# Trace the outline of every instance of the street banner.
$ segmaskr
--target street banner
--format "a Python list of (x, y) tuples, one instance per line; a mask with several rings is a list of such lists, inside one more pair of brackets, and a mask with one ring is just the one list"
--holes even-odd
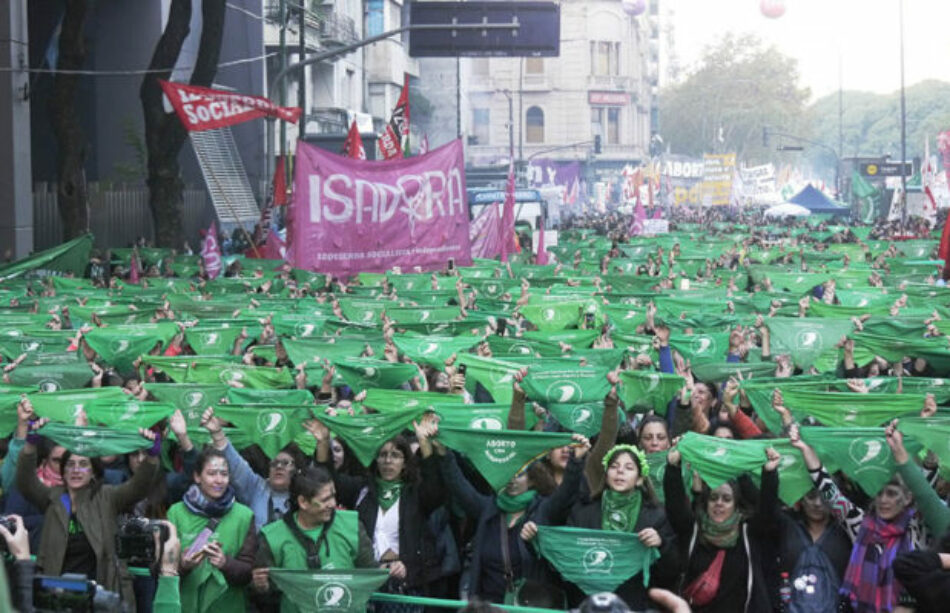
[(704, 154), (704, 170), (702, 186), (702, 206), (726, 206), (730, 204), (732, 192), (732, 181), (735, 170), (736, 155), (732, 154)]
[(301, 115), (301, 109), (294, 107), (279, 107), (266, 98), (159, 80), (161, 87), (187, 130), (192, 131), (200, 131), (225, 127), (260, 117), (266, 116), (296, 123)]
[(468, 210), (466, 198), (462, 142), (457, 139), (425, 155), (387, 162), (351, 160), (298, 141), (292, 221), (290, 232), (288, 260), (297, 268), (347, 276), (363, 272), (383, 272), (398, 265), (407, 271), (418, 265), (424, 270), (442, 269), (450, 257), (459, 266), (471, 266)]
[(485, 207), (471, 223), (470, 228), (470, 235), (471, 253), (473, 257), (487, 259), (495, 258), (501, 251), (501, 231), (500, 216), (498, 212), (498, 202)]

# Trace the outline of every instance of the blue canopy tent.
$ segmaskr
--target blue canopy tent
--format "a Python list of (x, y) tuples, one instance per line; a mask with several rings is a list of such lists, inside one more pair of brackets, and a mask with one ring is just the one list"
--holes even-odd
[(827, 214), (849, 216), (851, 210), (847, 207), (838, 205), (820, 191), (809, 184), (797, 194), (787, 201), (805, 207), (813, 214)]

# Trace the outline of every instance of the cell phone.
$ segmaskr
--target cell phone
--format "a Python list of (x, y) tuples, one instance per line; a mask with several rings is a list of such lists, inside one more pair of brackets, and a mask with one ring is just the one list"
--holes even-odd
[(465, 374), (467, 370), (467, 365), (465, 364), (460, 364), (458, 368), (458, 373), (464, 375), (466, 375)]
[(209, 541), (217, 526), (220, 522), (218, 518), (213, 518), (208, 523), (199, 533), (184, 554), (184, 556), (192, 556), (199, 552)]
[(585, 319), (587, 323), (587, 325), (592, 326), (594, 323), (594, 319), (595, 317), (593, 313), (586, 313), (585, 315)]
[(507, 320), (503, 318), (500, 318), (497, 323), (496, 334), (499, 336), (504, 336), (507, 326)]
[(448, 260), (447, 269), (450, 271), (454, 269), (455, 267), (455, 263), (454, 258), (449, 258)]

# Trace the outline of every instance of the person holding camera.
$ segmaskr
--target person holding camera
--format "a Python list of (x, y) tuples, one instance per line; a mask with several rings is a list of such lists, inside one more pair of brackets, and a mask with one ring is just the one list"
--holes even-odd
[(160, 438), (153, 432), (140, 429), (140, 434), (153, 442), (145, 462), (129, 481), (117, 486), (104, 485), (102, 479), (102, 466), (98, 459), (66, 451), (60, 460), (64, 486), (48, 487), (36, 475), (38, 436), (34, 431), (48, 420), (41, 419), (34, 423), (18, 458), (15, 484), (26, 500), (44, 512), (43, 530), (36, 562), (48, 576), (72, 573), (81, 574), (93, 579), (106, 590), (122, 593), (123, 600), (132, 604), (134, 599), (128, 583), (121, 580), (120, 567), (115, 550), (115, 535), (117, 531), (117, 517), (121, 511), (145, 496), (158, 468)]
[(230, 484), (230, 468), (224, 453), (210, 446), (200, 453), (195, 465), (194, 480), (181, 501), (170, 508), (167, 519), (177, 527), (184, 549), (180, 564), (182, 609), (191, 613), (204, 613), (213, 609), (224, 611), (244, 611), (247, 607), (247, 597), (245, 588), (251, 579), (251, 571), (257, 544), (253, 513), (250, 508), (237, 502), (234, 490)]

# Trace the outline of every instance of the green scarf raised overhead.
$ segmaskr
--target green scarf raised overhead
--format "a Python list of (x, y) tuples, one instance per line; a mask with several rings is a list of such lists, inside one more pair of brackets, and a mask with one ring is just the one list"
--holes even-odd
[(513, 394), (512, 387), (513, 375), (519, 371), (522, 366), (518, 363), (490, 358), (481, 357), (473, 354), (458, 355), (457, 365), (466, 364), (466, 388), (471, 394), (475, 393), (476, 383), (481, 384), (491, 395), (494, 401), (498, 403), (510, 404)]
[(669, 403), (685, 384), (685, 379), (678, 375), (650, 371), (626, 370), (620, 373), (621, 386), (618, 393), (628, 409), (653, 410), (658, 414), (662, 415), (666, 414)]
[(392, 506), (398, 502), (403, 488), (403, 484), (402, 480), (388, 481), (375, 477), (376, 493), (376, 499), (377, 503), (384, 511), (388, 511)]
[(387, 570), (367, 569), (335, 570), (295, 570), (272, 568), (268, 575), (283, 596), (291, 601), (301, 613), (365, 613), (366, 605), (373, 593), (389, 579)]
[(424, 408), (420, 407), (383, 413), (354, 415), (342, 414), (335, 416), (319, 414), (318, 419), (345, 442), (363, 466), (369, 466), (382, 446), (388, 441), (408, 427), (424, 412)]
[(630, 492), (620, 493), (607, 488), (603, 492), (601, 501), (602, 513), (602, 529), (621, 532), (634, 532), (642, 503), (642, 495), (639, 489), (635, 488)]
[(129, 453), (151, 446), (152, 442), (137, 433), (115, 430), (110, 428), (89, 426), (85, 427), (67, 425), (54, 422), (49, 422), (36, 432), (46, 437), (76, 454), (91, 457), (96, 457)]
[[(242, 331), (242, 326), (232, 326), (227, 327), (219, 326), (212, 327), (208, 326), (198, 326), (186, 329), (184, 337), (197, 355), (224, 355), (231, 354), (235, 344)], [(242, 351), (249, 345), (260, 332), (259, 324), (256, 328), (248, 327), (248, 337), (243, 340), (240, 347)]]
[(367, 392), (362, 404), (382, 413), (386, 413), (395, 410), (421, 408), (429, 410), (436, 405), (461, 405), (465, 402), (462, 395), (433, 392), (421, 392), (401, 390), (385, 390), (371, 387)]
[(587, 437), (591, 437), (600, 432), (604, 410), (604, 402), (600, 401), (564, 404), (556, 403), (546, 403), (547, 408), (561, 426), (570, 431), (582, 434)]
[(254, 389), (291, 388), (294, 384), (292, 371), (286, 368), (261, 367), (223, 361), (216, 363), (209, 360), (194, 363), (188, 369), (185, 382), (210, 384), (217, 383), (239, 383), (245, 387)]
[(536, 366), (531, 366), (521, 385), (528, 397), (541, 403), (573, 404), (600, 401), (605, 397), (610, 388), (610, 384), (606, 378), (608, 368), (590, 366), (567, 368), (560, 366), (546, 367), (544, 362), (539, 361)]
[(419, 369), (412, 364), (367, 358), (342, 358), (334, 361), (337, 371), (346, 383), (355, 393), (372, 388), (395, 389), (417, 376), (421, 376)]
[(230, 404), (264, 404), (287, 405), (310, 405), (315, 404), (315, 400), (311, 392), (305, 389), (255, 389), (227, 387), (225, 396)]
[(440, 427), (437, 439), (448, 447), (465, 454), (480, 473), (494, 490), (498, 491), (506, 485), (510, 479), (532, 461), (552, 449), (571, 444), (572, 440), (570, 433), (545, 433), (525, 431), (460, 429), (447, 427)]
[(130, 326), (112, 326), (101, 328), (95, 328), (85, 333), (83, 337), (89, 346), (109, 364), (113, 365), (120, 373), (129, 373), (134, 370), (132, 364), (139, 356), (149, 353), (159, 343), (164, 347), (178, 332), (178, 327), (172, 323), (157, 323), (153, 324), (138, 324)]
[(219, 404), (231, 388), (225, 385), (217, 384), (152, 383), (145, 383), (145, 389), (159, 401), (172, 404), (181, 411), (190, 425), (198, 426), (202, 412), (210, 406)]
[(713, 334), (673, 335), (670, 339), (670, 346), (693, 364), (701, 364), (711, 362), (721, 362), (727, 357), (729, 333), (715, 333)]
[(192, 366), (207, 365), (218, 370), (229, 369), (234, 366), (241, 365), (241, 356), (219, 356), (215, 357), (203, 356), (160, 356), (142, 355), (142, 361), (144, 365), (152, 367), (168, 376), (174, 382), (180, 384), (188, 383), (221, 384), (227, 384), (228, 377), (221, 380), (216, 379), (209, 381), (193, 381), (189, 379)]
[(799, 419), (809, 416), (819, 420), (823, 425), (843, 427), (851, 426), (862, 427), (873, 427), (882, 425), (895, 418), (912, 414), (918, 414), (923, 407), (925, 396), (921, 394), (900, 394), (876, 393), (862, 394), (850, 392), (828, 392), (797, 388), (783, 390), (783, 397), (786, 407)]
[[(440, 427), (446, 427), (462, 429), (501, 430), (505, 429), (508, 422), (510, 405), (495, 403), (464, 404), (456, 403), (434, 404), (432, 408), (439, 417), (440, 421)], [(532, 429), (539, 420), (530, 406), (525, 408), (525, 419), (526, 429)]]
[[(890, 448), (885, 440), (883, 428), (859, 428), (801, 427), (801, 436), (816, 452), (829, 473), (839, 470), (857, 482), (868, 495), (875, 496), (892, 477), (897, 469)], [(912, 456), (921, 450), (921, 444), (914, 438), (907, 438), (904, 444)]]
[(578, 301), (558, 300), (560, 301), (540, 302), (521, 306), (519, 310), (524, 317), (542, 331), (555, 331), (577, 327), (578, 323), (582, 318), (581, 313), (587, 301)]
[(644, 546), (636, 535), (628, 532), (593, 530), (569, 527), (539, 526), (535, 543), (542, 556), (556, 568), (563, 578), (574, 584), (586, 594), (612, 591), (638, 573), (642, 573), (644, 586), (649, 585), (651, 565), (661, 556), (656, 548)]
[(36, 365), (30, 366), (22, 364), (9, 373), (9, 380), (11, 384), (19, 386), (32, 387), (42, 392), (53, 392), (61, 390), (72, 390), (85, 387), (91, 380), (93, 376), (93, 371), (85, 361), (77, 361), (69, 363)]
[(820, 373), (834, 370), (837, 364), (838, 351), (835, 345), (854, 328), (852, 322), (848, 319), (787, 318), (773, 317), (767, 319), (766, 323), (771, 333), (771, 349), (773, 355), (789, 354), (797, 367), (804, 370), (814, 365)]
[(37, 415), (65, 423), (73, 423), (79, 412), (95, 402), (105, 401), (112, 402), (121, 402), (131, 399), (120, 387), (111, 386), (98, 388), (85, 388), (65, 391), (44, 393), (32, 393), (28, 395)]
[(239, 429), (249, 436), (252, 442), (257, 443), (269, 458), (273, 458), (303, 430), (302, 422), (310, 417), (310, 410), (305, 407), (282, 407), (274, 405), (221, 405), (215, 406), (215, 416), (232, 423)]
[[(136, 433), (139, 428), (149, 428), (171, 415), (176, 410), (173, 405), (165, 403), (140, 401), (130, 396), (125, 396), (120, 400), (96, 399), (84, 404), (83, 409), (87, 415), (90, 424), (102, 424), (118, 430), (130, 430)], [(46, 416), (68, 423), (73, 421), (68, 414), (57, 417)], [(43, 415), (41, 411), (36, 411), (38, 415)]]
[(399, 351), (417, 363), (429, 365), (441, 371), (445, 366), (445, 361), (453, 354), (461, 354), (467, 352), (483, 340), (483, 337), (472, 336), (462, 337), (435, 337), (398, 334), (393, 336), (393, 341)]

